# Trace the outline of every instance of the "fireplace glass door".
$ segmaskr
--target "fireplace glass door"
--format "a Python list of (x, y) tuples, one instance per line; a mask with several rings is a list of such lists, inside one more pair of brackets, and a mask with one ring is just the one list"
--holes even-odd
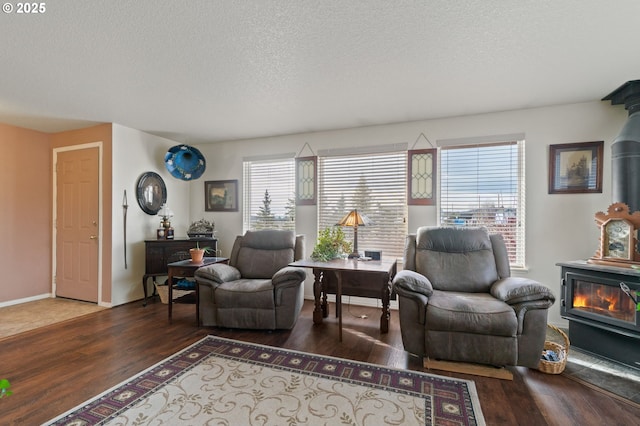
[[(638, 298), (637, 294), (640, 292), (640, 284), (631, 279), (623, 281), (611, 275), (566, 272), (565, 278), (566, 292), (566, 306), (561, 307), (561, 312), (565, 318), (580, 319), (596, 326), (600, 324), (608, 328), (612, 326), (618, 329), (624, 329), (638, 331), (640, 327), (638, 320), (640, 315), (637, 311), (633, 298)], [(628, 290), (629, 294), (624, 291), (623, 287)]]
[(635, 325), (636, 307), (631, 297), (624, 292), (620, 286), (616, 287), (608, 285), (581, 280), (575, 280), (574, 284), (572, 306), (576, 311), (590, 313), (625, 322)]

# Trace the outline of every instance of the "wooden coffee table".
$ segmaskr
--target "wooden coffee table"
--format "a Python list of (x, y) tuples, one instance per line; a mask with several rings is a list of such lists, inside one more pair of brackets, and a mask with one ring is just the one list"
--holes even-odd
[[(182, 278), (194, 277), (195, 271), (201, 267), (217, 263), (228, 263), (229, 259), (222, 257), (205, 257), (201, 263), (194, 263), (189, 259), (181, 261), (170, 263), (167, 265), (168, 275), (168, 316), (169, 322), (171, 322), (172, 316), (173, 292), (174, 283), (173, 282), (173, 277), (184, 277)], [(198, 326), (200, 325), (199, 314), (199, 294), (197, 282), (194, 290), (195, 294), (196, 314), (196, 322)]]
[(309, 260), (300, 260), (289, 264), (289, 266), (308, 268), (313, 269), (314, 277), (314, 292), (315, 304), (313, 314), (313, 320), (316, 325), (322, 323), (324, 318), (328, 316), (327, 293), (335, 289), (336, 299), (336, 312), (339, 324), (339, 340), (342, 341), (342, 312), (341, 301), (344, 285), (348, 290), (348, 294), (355, 296), (380, 298), (382, 302), (382, 314), (380, 320), (380, 329), (382, 333), (388, 332), (390, 315), (389, 304), (391, 293), (391, 282), (397, 270), (397, 262), (395, 258), (384, 258), (378, 261), (365, 261), (354, 259), (337, 259), (325, 262)]

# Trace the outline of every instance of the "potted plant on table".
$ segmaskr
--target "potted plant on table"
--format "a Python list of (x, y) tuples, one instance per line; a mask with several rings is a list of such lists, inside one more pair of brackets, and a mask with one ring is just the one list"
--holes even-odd
[(199, 246), (199, 242), (197, 242), (195, 248), (191, 248), (190, 251), (191, 258), (193, 263), (202, 263), (205, 253), (207, 253), (211, 251), (211, 247), (206, 247), (200, 248)]
[(341, 227), (337, 226), (333, 226), (325, 229), (320, 234), (316, 245), (311, 255), (312, 260), (325, 262), (340, 257), (341, 254), (346, 253), (350, 253), (352, 249), (351, 243), (345, 240), (345, 235)]

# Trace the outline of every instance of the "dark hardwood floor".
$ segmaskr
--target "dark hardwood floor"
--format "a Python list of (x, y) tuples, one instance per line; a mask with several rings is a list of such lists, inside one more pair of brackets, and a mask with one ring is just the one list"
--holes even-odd
[[(173, 321), (170, 325), (167, 319), (167, 306), (156, 300), (144, 307), (138, 302), (102, 311), (74, 320), (42, 328), (0, 340), (0, 378), (10, 379), (14, 395), (0, 400), (0, 425), (36, 425), (48, 420), (117, 384), (209, 334), (251, 342), (402, 368), (423, 371), (421, 360), (403, 351), (397, 315), (393, 311), (389, 334), (379, 333), (379, 310), (365, 307), (344, 305), (344, 341), (339, 343), (337, 337), (337, 322), (332, 314), (322, 325), (314, 326), (311, 319), (312, 302), (306, 300), (303, 312), (292, 331), (249, 331), (196, 327), (194, 305), (174, 304)], [(514, 381), (442, 372), (436, 373), (475, 381), (487, 425), (638, 425), (640, 410), (636, 405), (627, 403), (559, 375), (547, 375), (535, 370), (513, 367)], [(368, 319), (357, 318), (355, 314), (368, 314)]]

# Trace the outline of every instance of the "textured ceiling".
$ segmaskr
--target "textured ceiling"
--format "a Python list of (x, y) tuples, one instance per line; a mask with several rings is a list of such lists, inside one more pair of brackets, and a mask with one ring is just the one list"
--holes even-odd
[(96, 122), (113, 122), (188, 143), (196, 143), (316, 131), (598, 100), (626, 81), (640, 78), (640, 0), (518, 0), (328, 1), (306, 0), (272, 1), (167, 0), (107, 1), (54, 0), (45, 2), (46, 12), (38, 14), (1, 13), (0, 18), (0, 122), (51, 132), (83, 127)]

